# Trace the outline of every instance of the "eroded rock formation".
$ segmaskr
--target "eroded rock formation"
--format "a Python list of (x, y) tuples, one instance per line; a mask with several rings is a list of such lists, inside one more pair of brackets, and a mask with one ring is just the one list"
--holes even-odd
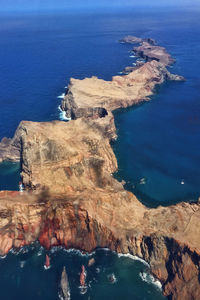
[(154, 39), (148, 38), (141, 38), (130, 35), (126, 36), (118, 42), (122, 43), (135, 44), (139, 44), (143, 42), (147, 42), (151, 45), (156, 45), (156, 41)]
[(117, 252), (137, 255), (149, 262), (153, 274), (160, 279), (163, 285), (164, 294), (175, 299), (198, 299), (200, 289), (199, 284), (199, 270), (200, 262), (199, 241), (200, 231), (199, 227), (200, 209), (200, 204), (189, 204), (181, 203), (175, 206), (167, 207), (160, 207), (156, 209), (147, 209), (130, 193), (123, 190), (116, 192), (97, 188), (93, 190), (86, 190), (79, 195), (69, 196), (63, 195), (53, 197), (46, 192), (39, 195), (8, 195), (0, 197), (0, 254), (4, 255), (13, 247), (20, 247), (39, 239), (41, 244), (48, 249), (52, 246), (62, 245), (67, 248), (75, 248), (87, 251), (91, 251), (98, 247), (107, 247)]
[(16, 134), (12, 139), (4, 137), (1, 141), (0, 144), (0, 163), (4, 161), (8, 161), (15, 162), (20, 161), (20, 141), (18, 135), (17, 137), (18, 132), (16, 130)]
[[(113, 178), (112, 173), (117, 169), (117, 163), (109, 142), (110, 133), (104, 132), (96, 120), (79, 119), (68, 123), (58, 121), (45, 123), (22, 122), (18, 129), (22, 131), (22, 173), (25, 186), (39, 189), (32, 193), (28, 192), (21, 193), (13, 192), (0, 194), (0, 255), (6, 254), (12, 247), (20, 247), (37, 240), (48, 249), (53, 246), (61, 245), (67, 248), (73, 247), (87, 251), (91, 251), (98, 247), (107, 247), (118, 252), (135, 254), (143, 258), (150, 263), (152, 273), (162, 281), (165, 295), (173, 295), (173, 299), (192, 299), (191, 294), (195, 300), (200, 290), (199, 280), (200, 254), (199, 244), (200, 230), (198, 225), (200, 217), (200, 203), (181, 203), (174, 206), (149, 209), (142, 205), (133, 194), (124, 190), (123, 185)], [(108, 122), (104, 119), (105, 125)]]
[[(130, 106), (144, 101), (148, 101), (150, 96), (151, 96), (156, 85), (161, 84), (166, 80), (183, 80), (183, 76), (174, 75), (169, 72), (162, 63), (155, 60), (146, 63), (132, 72), (125, 76), (114, 76), (112, 81), (105, 81), (96, 77), (88, 78), (81, 80), (71, 78), (67, 94), (62, 102), (61, 108), (65, 111), (68, 118), (76, 119), (82, 116), (88, 115), (88, 110), (93, 110), (99, 108), (104, 108), (108, 113), (116, 109)], [(97, 113), (94, 113), (94, 117), (96, 117)]]
[(136, 47), (133, 49), (134, 53), (140, 57), (144, 58), (146, 61), (150, 61), (154, 60), (158, 61), (164, 65), (166, 66), (170, 65), (175, 62), (175, 58), (174, 60), (169, 53), (168, 54), (165, 48), (153, 44), (153, 45), (148, 42), (144, 41), (140, 46)]
[[(150, 264), (151, 272), (162, 282), (164, 294), (173, 299), (199, 299), (200, 291), (199, 279), (200, 275), (200, 203), (182, 203), (168, 207), (161, 207), (150, 209), (141, 204), (133, 194), (125, 190), (122, 183), (118, 182), (112, 175), (117, 169), (117, 162), (109, 141), (116, 139), (116, 133), (112, 110), (122, 107), (126, 107), (149, 99), (153, 92), (154, 87), (168, 79), (181, 80), (179, 76), (170, 74), (162, 63), (152, 60), (128, 75), (123, 77), (117, 76), (110, 82), (103, 81), (95, 77), (81, 80), (72, 79), (66, 96), (62, 103), (62, 107), (66, 112), (67, 116), (76, 119), (67, 123), (59, 121), (42, 123), (32, 122), (21, 122), (13, 139), (9, 140), (10, 149), (17, 148), (19, 154), (16, 159), (20, 158), (22, 169), (21, 175), (26, 191), (22, 193), (16, 192), (0, 192), (0, 254), (4, 255), (13, 247), (21, 247), (37, 240), (48, 249), (53, 246), (61, 245), (67, 248), (75, 248), (90, 252), (98, 247), (107, 247), (117, 252), (134, 254), (146, 260)], [(6, 153), (8, 159), (13, 156), (12, 151)]]

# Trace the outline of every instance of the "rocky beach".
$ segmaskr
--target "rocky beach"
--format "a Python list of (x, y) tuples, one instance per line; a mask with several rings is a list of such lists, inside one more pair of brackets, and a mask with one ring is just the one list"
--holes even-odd
[(0, 191), (0, 254), (5, 256), (11, 248), (18, 248), (38, 240), (42, 246), (48, 249), (58, 245), (68, 248), (74, 248), (90, 252), (99, 247), (108, 248), (119, 253), (136, 255), (149, 263), (153, 275), (161, 281), (164, 295), (172, 299), (198, 299), (200, 291), (199, 277), (200, 273), (200, 249), (199, 245), (200, 231), (198, 224), (200, 217), (200, 202), (188, 203), (183, 202), (167, 207), (160, 206), (154, 209), (146, 208), (131, 192), (124, 190), (124, 182), (117, 181), (113, 175), (118, 169), (117, 161), (110, 143), (117, 138), (117, 134), (113, 114), (114, 110), (139, 104), (150, 100), (156, 87), (167, 80), (183, 81), (183, 76), (171, 74), (166, 67), (176, 62), (163, 47), (158, 46), (153, 39), (142, 39), (129, 36), (121, 40), (126, 43), (141, 43), (133, 51), (143, 63), (133, 68), (129, 74), (124, 76), (114, 76), (110, 82), (94, 77), (82, 79), (71, 79), (65, 96), (60, 106), (70, 121), (66, 122), (59, 121), (43, 122), (22, 121), (19, 125), (13, 138), (9, 139), (5, 138), (0, 142), (0, 161), (20, 161), (21, 167), (21, 176), (24, 189), (23, 193), (4, 191)]

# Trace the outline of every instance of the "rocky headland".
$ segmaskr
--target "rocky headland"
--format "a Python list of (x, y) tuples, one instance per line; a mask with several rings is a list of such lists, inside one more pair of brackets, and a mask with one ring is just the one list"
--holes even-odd
[(119, 43), (135, 44), (139, 44), (143, 42), (147, 42), (152, 45), (156, 45), (156, 41), (154, 39), (148, 38), (140, 38), (135, 36), (129, 35), (127, 36), (126, 36), (118, 42), (121, 42)]
[(199, 299), (200, 291), (200, 229), (199, 225), (200, 215), (200, 202), (192, 203), (181, 203), (167, 207), (147, 208), (131, 193), (124, 189), (123, 182), (119, 182), (112, 175), (117, 169), (117, 161), (111, 146), (110, 142), (117, 137), (112, 111), (118, 108), (126, 107), (150, 100), (156, 85), (161, 84), (166, 80), (183, 80), (181, 76), (170, 74), (163, 62), (152, 59), (125, 76), (114, 76), (111, 82), (93, 77), (82, 80), (71, 79), (66, 95), (62, 102), (61, 107), (72, 120), (68, 122), (57, 121), (40, 123), (24, 121), (20, 123), (13, 139), (5, 140), (0, 144), (0, 156), (2, 160), (20, 160), (22, 181), (25, 189), (24, 193), (16, 192), (0, 192), (0, 254), (4, 255), (13, 247), (18, 248), (38, 240), (46, 248), (59, 245), (68, 248), (75, 248), (85, 251), (92, 251), (98, 247), (106, 247), (119, 253), (128, 253), (139, 256), (149, 263), (152, 274), (161, 281), (163, 288), (163, 293), (171, 299)]
[(146, 61), (150, 61), (154, 60), (159, 62), (166, 66), (168, 66), (174, 63), (175, 62), (175, 58), (174, 60), (169, 53), (167, 53), (166, 49), (157, 45), (153, 45), (148, 42), (144, 41), (145, 42), (142, 42), (140, 46), (134, 48), (133, 51), (135, 54), (136, 55), (146, 60)]
[(120, 40), (120, 43), (133, 44), (139, 44), (138, 46), (133, 48), (131, 51), (138, 59), (136, 61), (135, 66), (127, 66), (121, 73), (125, 75), (128, 74), (136, 69), (140, 67), (147, 62), (152, 60), (160, 62), (163, 66), (167, 67), (175, 62), (175, 59), (171, 57), (171, 55), (167, 52), (165, 48), (158, 45), (157, 45), (156, 41), (150, 38), (140, 38), (133, 36), (126, 36), (124, 39)]
[(88, 78), (81, 80), (71, 78), (67, 93), (61, 104), (61, 108), (65, 111), (68, 118), (75, 119), (82, 117), (102, 118), (109, 114), (114, 110), (127, 107), (138, 104), (142, 102), (150, 100), (150, 96), (153, 94), (155, 86), (161, 84), (167, 80), (181, 81), (185, 79), (182, 76), (171, 74), (162, 63), (155, 60), (153, 60), (144, 64), (140, 67), (134, 70), (127, 75), (123, 76), (114, 76), (111, 81), (105, 81), (96, 77)]

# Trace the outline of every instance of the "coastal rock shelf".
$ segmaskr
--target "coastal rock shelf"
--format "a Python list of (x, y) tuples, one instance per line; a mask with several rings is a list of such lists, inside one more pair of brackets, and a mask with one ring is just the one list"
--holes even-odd
[[(75, 248), (90, 252), (99, 247), (106, 247), (119, 253), (129, 253), (138, 256), (149, 262), (152, 274), (161, 281), (163, 288), (163, 293), (171, 299), (199, 299), (200, 289), (199, 279), (200, 273), (200, 202), (194, 203), (181, 203), (172, 206), (150, 209), (141, 204), (134, 195), (124, 189), (123, 182), (118, 182), (112, 175), (117, 169), (117, 161), (110, 144), (117, 136), (112, 111), (118, 108), (126, 107), (149, 100), (156, 85), (161, 84), (166, 80), (184, 80), (181, 76), (170, 74), (166, 68), (166, 64), (153, 58), (135, 69), (126, 76), (116, 76), (109, 82), (94, 77), (81, 80), (71, 79), (67, 94), (63, 100), (61, 106), (67, 117), (73, 119), (69, 122), (56, 121), (50, 122), (34, 122), (22, 121), (16, 131), (14, 138), (9, 140), (4, 139), (0, 145), (0, 159), (20, 160), (22, 181), (25, 189), (24, 193), (16, 192), (0, 192), (0, 254), (5, 255), (13, 247), (18, 248), (38, 240), (46, 248), (60, 245), (67, 248)], [(148, 41), (154, 47), (154, 42)]]

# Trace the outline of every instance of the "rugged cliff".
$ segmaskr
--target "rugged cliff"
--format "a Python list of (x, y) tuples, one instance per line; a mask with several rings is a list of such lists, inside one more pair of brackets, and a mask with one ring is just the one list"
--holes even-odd
[(149, 209), (142, 205), (133, 194), (124, 190), (123, 185), (113, 178), (112, 173), (117, 169), (117, 163), (109, 142), (111, 137), (115, 137), (114, 132), (113, 122), (110, 116), (106, 116), (101, 125), (99, 120), (80, 119), (66, 123), (57, 121), (46, 123), (22, 122), (18, 128), (21, 133), (21, 139), (22, 176), (25, 187), (36, 191), (23, 193), (13, 192), (0, 194), (0, 252), (3, 256), (13, 247), (20, 247), (37, 240), (47, 248), (57, 245), (62, 245), (67, 248), (76, 248), (91, 252), (97, 247), (107, 247), (118, 252), (135, 254), (143, 258), (150, 263), (152, 273), (162, 281), (165, 295), (173, 295), (173, 299), (198, 299), (197, 295), (200, 291), (199, 279), (200, 255), (199, 243), (200, 229), (198, 225), (200, 217), (200, 203), (181, 203), (175, 206)]
[(134, 48), (133, 51), (136, 55), (146, 60), (146, 61), (150, 61), (155, 60), (161, 63), (166, 66), (173, 64), (175, 62), (175, 58), (174, 60), (169, 53), (167, 53), (166, 49), (163, 47), (158, 46), (153, 44), (153, 45), (148, 42), (144, 41), (143, 41), (140, 46)]
[(148, 209), (142, 205), (132, 194), (122, 190), (117, 192), (100, 189), (89, 190), (73, 197), (62, 195), (53, 197), (46, 192), (39, 195), (22, 195), (1, 195), (0, 200), (0, 252), (2, 256), (13, 247), (20, 247), (37, 240), (46, 248), (57, 245), (61, 245), (67, 248), (75, 248), (87, 251), (91, 251), (98, 247), (107, 247), (121, 253), (130, 253), (138, 256), (149, 262), (152, 273), (162, 281), (164, 294), (175, 299), (198, 299), (200, 290), (199, 279), (200, 256), (199, 247), (199, 233), (200, 204), (182, 204), (166, 208)]
[(66, 112), (67, 116), (76, 119), (67, 123), (59, 121), (49, 122), (21, 122), (13, 139), (3, 141), (0, 146), (0, 154), (2, 159), (13, 159), (20, 160), (22, 180), (26, 191), (22, 193), (16, 192), (0, 192), (0, 254), (4, 255), (13, 247), (20, 247), (31, 243), (38, 239), (45, 248), (60, 245), (69, 248), (76, 248), (87, 251), (91, 251), (98, 247), (107, 247), (118, 252), (135, 254), (146, 260), (150, 265), (152, 273), (162, 281), (164, 294), (172, 299), (199, 299), (200, 291), (200, 229), (199, 225), (200, 215), (200, 203), (182, 203), (168, 207), (159, 207), (155, 209), (149, 209), (141, 204), (133, 194), (125, 190), (122, 183), (118, 182), (112, 175), (117, 169), (117, 162), (109, 142), (117, 137), (112, 110), (148, 100), (156, 85), (167, 79), (182, 80), (179, 76), (170, 74), (163, 64), (153, 59), (124, 77), (116, 76), (110, 83), (93, 77), (89, 79), (79, 80), (72, 79), (66, 96), (62, 103), (62, 107)]
[[(166, 80), (183, 80), (183, 76), (174, 75), (169, 72), (162, 63), (155, 60), (146, 63), (132, 72), (125, 76), (117, 76), (113, 77), (112, 81), (105, 81), (96, 77), (86, 78), (83, 80), (71, 79), (68, 87), (68, 91), (62, 103), (61, 108), (65, 111), (68, 118), (76, 119), (82, 116), (88, 116), (88, 110), (90, 113), (90, 117), (92, 116), (91, 112), (94, 111), (93, 115), (95, 118), (100, 117), (104, 117), (107, 113), (117, 109), (134, 105), (144, 101), (148, 101), (153, 92), (156, 85), (161, 84)], [(102, 109), (104, 109), (102, 114)]]
[(174, 63), (175, 59), (171, 57), (171, 55), (167, 52), (165, 48), (160, 46), (156, 44), (156, 41), (150, 38), (140, 38), (133, 36), (129, 35), (120, 40), (121, 43), (135, 44), (139, 44), (139, 46), (133, 48), (132, 52), (133, 51), (135, 55), (139, 57), (144, 59), (146, 61), (150, 61), (154, 60), (158, 61), (164, 65), (164, 66), (168, 66)]

